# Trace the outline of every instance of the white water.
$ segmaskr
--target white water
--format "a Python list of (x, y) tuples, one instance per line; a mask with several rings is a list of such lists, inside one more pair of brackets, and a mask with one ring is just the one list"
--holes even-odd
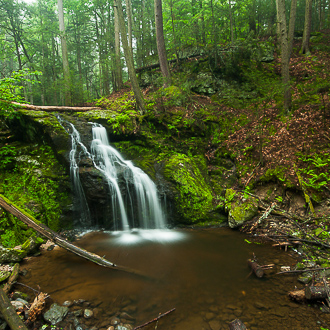
[(59, 116), (58, 118), (59, 122), (71, 136), (72, 147), (70, 153), (70, 173), (76, 200), (75, 208), (80, 211), (80, 221), (82, 225), (87, 226), (92, 224), (91, 216), (80, 179), (78, 161), (81, 155), (90, 158), (93, 162), (95, 168), (99, 170), (107, 180), (109, 189), (109, 202), (113, 213), (108, 215), (109, 221), (112, 219), (115, 231), (128, 231), (136, 228), (145, 229), (166, 229), (166, 219), (160, 201), (156, 185), (140, 168), (134, 166), (131, 161), (124, 160), (117, 150), (110, 146), (105, 128), (98, 124), (90, 123), (93, 125), (92, 129), (93, 139), (91, 143), (91, 153), (81, 141), (79, 133), (72, 123), (64, 122)]
[[(118, 213), (120, 216), (120, 223), (115, 223), (115, 229), (120, 230), (128, 230), (136, 227), (146, 229), (166, 229), (166, 224), (165, 217), (160, 202), (156, 186), (152, 180), (139, 168), (134, 166), (131, 161), (124, 160), (117, 150), (110, 146), (105, 128), (95, 123), (92, 130), (93, 134), (93, 140), (91, 146), (91, 151), (94, 163), (97, 169), (101, 171), (107, 179), (111, 193), (111, 200), (113, 208), (113, 217), (116, 221)], [(119, 187), (118, 181), (120, 176), (125, 182), (126, 186), (125, 197)]]

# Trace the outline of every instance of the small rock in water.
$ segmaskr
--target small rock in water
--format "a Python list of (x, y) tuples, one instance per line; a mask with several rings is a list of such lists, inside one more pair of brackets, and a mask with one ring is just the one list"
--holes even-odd
[(126, 312), (122, 312), (120, 315), (121, 320), (122, 318), (128, 320), (134, 320), (134, 318), (127, 313)]
[(110, 320), (110, 324), (114, 326), (120, 323), (120, 319), (116, 317), (112, 317)]
[(64, 306), (60, 306), (56, 303), (55, 303), (51, 305), (50, 309), (46, 312), (45, 312), (43, 316), (46, 322), (51, 323), (49, 324), (55, 325), (63, 320), (63, 319), (67, 314), (69, 310), (68, 307)]
[(86, 325), (82, 324), (78, 324), (75, 328), (75, 330), (87, 330), (88, 328)]
[(29, 304), (27, 301), (21, 298), (17, 298), (16, 301), (18, 301), (22, 303), (23, 303), (24, 306), (28, 306)]
[(106, 329), (108, 330), (115, 330), (115, 327), (113, 326), (111, 326)]
[(83, 315), (83, 310), (81, 309), (77, 310), (72, 312), (74, 316), (79, 317)]
[(84, 312), (84, 318), (88, 319), (92, 317), (93, 317), (93, 311), (89, 309), (85, 309)]
[(289, 271), (290, 271), (290, 266), (281, 266), (280, 270), (282, 271), (280, 272)]
[(209, 322), (209, 325), (212, 330), (219, 330), (221, 326), (219, 321), (215, 320), (213, 320)]
[(23, 309), (24, 308), (24, 304), (22, 302), (18, 301), (11, 301), (12, 306), (14, 307), (16, 311), (20, 309)]
[(73, 302), (68, 300), (64, 302), (63, 305), (64, 306), (71, 307), (73, 304)]

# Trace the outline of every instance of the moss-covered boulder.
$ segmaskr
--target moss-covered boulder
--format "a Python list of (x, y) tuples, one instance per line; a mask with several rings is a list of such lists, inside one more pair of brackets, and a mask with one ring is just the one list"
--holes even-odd
[(215, 208), (212, 202), (213, 198), (211, 190), (205, 179), (204, 175), (206, 175), (206, 164), (204, 159), (200, 157), (189, 157), (183, 154), (174, 154), (165, 162), (164, 173), (165, 178), (173, 183), (174, 197), (176, 209), (180, 217), (180, 223), (193, 224), (210, 219), (212, 212)]
[(5, 248), (1, 246), (0, 247), (0, 263), (6, 263), (19, 262), (27, 255), (27, 251), (22, 249), (17, 248)]
[(236, 228), (240, 226), (247, 221), (251, 220), (258, 212), (258, 203), (257, 199), (251, 196), (244, 195), (243, 193), (238, 192), (233, 189), (227, 189), (225, 196), (225, 208), (228, 213), (228, 223), (230, 228)]

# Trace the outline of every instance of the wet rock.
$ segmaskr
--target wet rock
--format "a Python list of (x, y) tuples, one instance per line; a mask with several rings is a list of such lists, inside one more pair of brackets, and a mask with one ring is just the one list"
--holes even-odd
[(112, 317), (110, 320), (110, 324), (114, 326), (119, 324), (120, 323), (120, 319), (116, 317)]
[(73, 303), (72, 301), (65, 301), (63, 304), (63, 306), (70, 307), (74, 304)]
[(84, 324), (78, 324), (75, 328), (75, 330), (86, 330), (89, 328)]
[(269, 310), (269, 307), (268, 307), (264, 304), (260, 302), (255, 302), (254, 304), (257, 309), (264, 310)]
[(123, 319), (129, 320), (133, 320), (136, 319), (132, 317), (132, 316), (125, 312), (123, 312), (120, 314), (120, 318)]
[(51, 325), (55, 325), (63, 320), (64, 318), (67, 314), (69, 310), (68, 307), (64, 306), (60, 306), (56, 303), (53, 303), (50, 308), (43, 316), (46, 322), (50, 323)]
[(93, 317), (93, 311), (89, 309), (85, 309), (84, 312), (84, 318), (89, 319)]
[(308, 274), (304, 273), (306, 274), (299, 276), (297, 280), (301, 283), (305, 284), (309, 284), (307, 283), (311, 282), (312, 278), (312, 274)]
[(28, 306), (29, 304), (27, 301), (21, 298), (17, 298), (16, 301), (23, 303), (24, 306)]
[(20, 262), (27, 254), (27, 252), (26, 251), (21, 249), (7, 248), (0, 246), (0, 263), (5, 263)]
[(217, 320), (213, 320), (209, 322), (209, 327), (210, 325), (211, 330), (219, 330), (221, 326), (220, 322)]
[(242, 193), (238, 192), (233, 189), (227, 189), (225, 196), (225, 208), (228, 213), (228, 223), (230, 228), (236, 228), (240, 226), (247, 221), (251, 220), (258, 212), (258, 200), (251, 196), (246, 196)]
[(213, 306), (210, 306), (209, 310), (211, 311), (209, 312), (218, 313), (219, 309), (219, 307), (215, 305), (211, 305)]
[(115, 330), (115, 327), (113, 326), (111, 326), (106, 329), (108, 330)]
[(16, 311), (20, 309), (23, 309), (24, 308), (24, 304), (22, 302), (18, 301), (11, 301), (12, 306), (14, 307)]
[(207, 312), (205, 315), (205, 319), (208, 321), (213, 319), (215, 316), (215, 314), (211, 312)]
[(81, 317), (83, 314), (83, 310), (81, 309), (77, 309), (79, 310), (76, 310), (72, 312), (75, 317)]

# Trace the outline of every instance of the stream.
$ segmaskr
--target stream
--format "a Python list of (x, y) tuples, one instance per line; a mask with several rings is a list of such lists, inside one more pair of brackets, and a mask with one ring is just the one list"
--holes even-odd
[[(53, 300), (61, 304), (67, 300), (85, 299), (97, 307), (98, 312), (91, 323), (100, 329), (107, 329), (111, 316), (120, 311), (125, 311), (135, 318), (134, 327), (142, 324), (173, 308), (177, 309), (158, 321), (157, 329), (206, 330), (228, 329), (228, 323), (239, 317), (250, 330), (263, 329), (318, 329), (329, 321), (329, 315), (321, 313), (320, 309), (304, 304), (297, 304), (289, 299), (287, 293), (296, 287), (302, 287), (293, 275), (276, 275), (282, 265), (293, 266), (296, 262), (295, 258), (288, 253), (266, 244), (251, 243), (245, 234), (225, 228), (212, 229), (157, 231), (142, 230), (131, 233), (89, 232), (75, 243), (90, 251), (105, 257), (111, 261), (149, 274), (147, 278), (101, 267), (58, 248), (51, 251), (44, 251), (42, 255), (23, 262), (22, 268), (28, 270), (27, 275), (20, 278), (20, 282), (35, 288), (39, 286), (41, 291), (49, 293)], [(247, 259), (253, 257), (254, 252), (260, 264), (274, 263), (277, 269), (268, 272), (261, 280), (252, 275), (247, 265)], [(155, 329), (155, 324), (144, 329)]]

